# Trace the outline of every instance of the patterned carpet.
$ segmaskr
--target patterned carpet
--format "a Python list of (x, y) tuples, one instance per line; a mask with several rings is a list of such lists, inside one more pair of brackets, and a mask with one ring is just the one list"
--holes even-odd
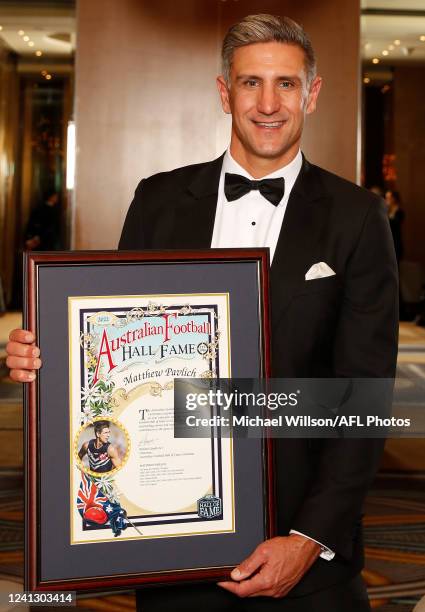
[[(364, 524), (365, 528), (366, 564), (364, 576), (368, 584), (372, 606), (380, 612), (410, 612), (425, 593), (425, 440), (401, 439), (388, 441), (380, 473), (374, 483), (366, 501)], [(16, 455), (4, 452), (4, 447), (17, 446), (15, 441), (22, 438), (22, 391), (20, 386), (12, 384), (4, 378), (5, 372), (1, 362), (5, 339), (5, 318), (0, 316), (0, 591), (22, 590), (23, 568), (23, 491), (22, 452), (19, 447)], [(397, 384), (403, 391), (399, 397), (400, 402), (418, 404), (425, 391), (425, 331), (408, 324), (403, 324), (401, 328), (401, 339)], [(121, 594), (79, 598), (77, 607), (89, 610), (102, 610), (114, 612), (135, 610), (135, 598), (132, 592)], [(425, 409), (422, 399), (421, 409)]]
[(369, 585), (369, 593), (375, 605), (384, 599), (388, 604), (378, 609), (400, 612), (405, 604), (409, 611), (425, 592), (425, 503), (424, 482), (422, 478), (415, 479), (402, 476), (380, 474), (368, 496), (365, 508), (367, 514), (364, 518), (366, 554), (366, 563), (365, 578)]
[[(425, 593), (425, 439), (392, 439), (387, 442), (385, 454), (379, 475), (376, 479), (366, 501), (364, 523), (365, 529), (366, 561), (365, 577), (369, 585), (369, 593), (373, 606), (383, 612), (410, 612)], [(424, 410), (425, 384), (425, 331), (411, 324), (402, 324), (400, 330), (400, 341), (395, 398), (398, 409), (412, 414), (417, 410)]]

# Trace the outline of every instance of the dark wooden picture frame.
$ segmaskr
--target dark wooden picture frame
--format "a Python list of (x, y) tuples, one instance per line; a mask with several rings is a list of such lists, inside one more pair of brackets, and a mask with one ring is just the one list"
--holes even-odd
[[(25, 326), (33, 332), (41, 349), (43, 368), (35, 381), (27, 386), (25, 393), (25, 460), (26, 484), (25, 589), (30, 590), (89, 590), (137, 586), (147, 584), (226, 579), (233, 567), (263, 539), (273, 537), (275, 529), (273, 450), (271, 439), (249, 441), (249, 453), (244, 440), (234, 446), (235, 463), (236, 536), (225, 534), (139, 540), (117, 543), (106, 542), (68, 546), (64, 533), (69, 522), (69, 497), (66, 493), (66, 471), (61, 449), (69, 439), (66, 423), (68, 374), (68, 355), (67, 296), (87, 294), (89, 286), (91, 296), (113, 296), (133, 289), (132, 294), (151, 294), (153, 287), (165, 294), (174, 294), (176, 286), (189, 295), (192, 284), (198, 292), (226, 290), (235, 309), (230, 315), (232, 342), (232, 375), (236, 378), (270, 378), (269, 259), (267, 249), (215, 249), (217, 250), (120, 252), (102, 251), (49, 253), (31, 252), (24, 254), (25, 297)], [(154, 567), (138, 571), (133, 557), (143, 558), (144, 552), (153, 558), (173, 557), (183, 539), (188, 559), (187, 567)], [(119, 548), (120, 555), (112, 555), (108, 568), (88, 570), (84, 565), (91, 554), (92, 546), (103, 560)], [(256, 543), (242, 541), (255, 523), (258, 527)], [(218, 562), (202, 564), (203, 547), (207, 556), (212, 549)], [(251, 472), (242, 463), (250, 461), (261, 476), (253, 483)], [(241, 559), (234, 556), (235, 536), (243, 553)], [(247, 355), (256, 366), (238, 365)], [(64, 481), (63, 496), (55, 496), (55, 491)], [(232, 327), (232, 316), (237, 312), (238, 326)], [(128, 567), (121, 569), (121, 559), (127, 563)], [(243, 503), (237, 497), (243, 491)], [(191, 565), (191, 554), (197, 562)]]

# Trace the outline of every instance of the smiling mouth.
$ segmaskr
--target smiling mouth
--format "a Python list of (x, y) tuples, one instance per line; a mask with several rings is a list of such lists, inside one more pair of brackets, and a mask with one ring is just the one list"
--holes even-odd
[(262, 128), (271, 129), (277, 129), (283, 126), (284, 125), (284, 121), (265, 122), (257, 121), (253, 121), (255, 125)]

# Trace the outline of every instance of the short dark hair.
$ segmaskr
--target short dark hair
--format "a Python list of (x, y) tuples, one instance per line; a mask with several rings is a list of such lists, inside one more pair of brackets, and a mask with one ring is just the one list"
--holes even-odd
[(104, 428), (108, 428), (111, 426), (110, 425), (109, 421), (105, 421), (96, 421), (94, 425), (94, 432), (96, 436), (101, 433)]
[(316, 75), (316, 60), (314, 51), (309, 37), (300, 25), (288, 17), (276, 16), (268, 14), (248, 15), (229, 29), (223, 41), (222, 50), (222, 66), (223, 76), (228, 84), (230, 80), (230, 71), (234, 52), (237, 48), (256, 43), (279, 42), (298, 46), (304, 51), (305, 59), (305, 67), (307, 78), (307, 83), (310, 84)]

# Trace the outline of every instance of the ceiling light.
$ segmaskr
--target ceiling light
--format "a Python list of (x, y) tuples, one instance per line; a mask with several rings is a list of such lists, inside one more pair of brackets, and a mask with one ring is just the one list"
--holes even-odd
[(389, 52), (388, 50), (383, 50), (382, 53), (383, 56), (388, 56)]
[(394, 41), (394, 45), (399, 46), (401, 43), (402, 42), (398, 39), (395, 39)]
[(395, 45), (390, 44), (392, 45), (389, 45), (388, 49), (391, 51), (393, 51), (395, 47), (393, 46)]
[(18, 33), (21, 37), (22, 36), (26, 33), (22, 30), (19, 30)]
[(419, 38), (419, 39), (421, 42), (425, 42), (425, 35), (421, 35)]
[(35, 52), (36, 57), (37, 56), (38, 57), (42, 56), (42, 51), (38, 50)]
[(372, 63), (374, 64), (378, 64), (380, 62), (379, 58), (376, 58), (376, 57), (372, 59)]
[(34, 42), (33, 41), (29, 41), (28, 44), (28, 46), (33, 47), (34, 46)]
[(26, 42), (28, 42), (30, 39), (27, 35), (23, 37), (23, 40)]
[(42, 70), (41, 73), (42, 76), (46, 76), (47, 74), (47, 70)]
[(370, 80), (372, 80), (368, 77), (364, 77), (363, 82), (366, 84), (370, 83)]
[(0, 31), (4, 30), (3, 29), (3, 26), (0, 25)]
[(48, 80), (52, 79), (52, 75), (48, 74), (45, 75), (46, 80)]

